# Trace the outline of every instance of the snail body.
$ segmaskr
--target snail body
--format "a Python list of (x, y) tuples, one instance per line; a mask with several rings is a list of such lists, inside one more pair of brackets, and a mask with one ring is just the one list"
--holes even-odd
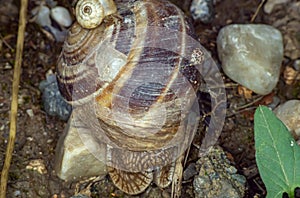
[[(148, 0), (132, 1), (116, 0), (116, 11), (112, 5), (113, 1), (108, 1), (112, 11), (105, 11), (105, 5), (99, 22), (92, 22), (93, 26), (86, 26), (79, 22), (80, 16), (76, 16), (77, 20), (69, 30), (69, 34), (64, 44), (57, 68), (57, 77), (60, 91), (66, 100), (77, 108), (84, 106), (85, 115), (81, 116), (93, 132), (93, 136), (97, 141), (107, 144), (106, 158), (110, 176), (117, 187), (129, 194), (138, 194), (144, 191), (152, 181), (163, 188), (170, 184), (174, 170), (172, 166), (179, 155), (182, 154), (191, 141), (194, 131), (188, 131), (189, 111), (196, 100), (194, 96), (200, 82), (200, 74), (186, 57), (189, 50), (186, 39), (183, 35), (193, 35), (193, 30), (181, 10), (167, 1), (159, 0)], [(103, 5), (104, 0), (99, 1)]]

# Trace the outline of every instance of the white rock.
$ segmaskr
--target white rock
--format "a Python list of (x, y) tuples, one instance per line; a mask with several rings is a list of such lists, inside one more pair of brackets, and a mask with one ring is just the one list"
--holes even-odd
[(32, 10), (32, 14), (35, 15), (35, 22), (42, 27), (49, 26), (51, 25), (50, 14), (50, 10), (47, 6), (41, 5), (36, 7)]
[[(97, 158), (90, 152), (82, 141), (83, 136), (79, 134), (75, 124), (79, 124), (80, 120), (75, 120), (75, 116), (72, 114), (69, 120), (68, 126), (67, 126), (63, 136), (61, 136), (56, 149), (55, 169), (56, 173), (61, 179), (69, 181), (77, 180), (81, 177), (100, 176), (106, 176), (107, 172), (105, 161), (106, 155), (106, 145), (100, 145), (93, 140), (93, 139), (88, 137), (84, 137), (84, 141), (88, 142), (90, 144), (94, 145), (99, 150)], [(81, 134), (84, 129), (80, 129)]]
[(53, 20), (54, 20), (60, 25), (64, 27), (68, 27), (72, 24), (72, 20), (71, 16), (69, 12), (66, 8), (59, 6), (57, 6), (51, 9), (51, 16)]
[(283, 122), (292, 133), (294, 132), (299, 138), (300, 136), (300, 100), (290, 100), (282, 104), (275, 109), (274, 112), (279, 119)]
[[(34, 17), (33, 20), (39, 25), (44, 28), (45, 28), (46, 31), (51, 32), (57, 41), (62, 42), (64, 41), (67, 33), (67, 31), (65, 27), (69, 27), (72, 23), (72, 19), (70, 14), (68, 10), (66, 8), (58, 6), (53, 8), (50, 11), (50, 8), (44, 5), (39, 5), (41, 6), (36, 6), (31, 12)], [(51, 18), (58, 23), (62, 28), (62, 30), (60, 30), (53, 26), (52, 27)], [(51, 17), (50, 19), (50, 14), (52, 16)]]
[(283, 42), (281, 33), (276, 29), (271, 26), (259, 24), (241, 25), (236, 24), (227, 26), (220, 30), (217, 40), (218, 55), (222, 63), (222, 68), (228, 77), (246, 87), (252, 90), (258, 94), (265, 95), (271, 92), (278, 82), (281, 64), (283, 57)]
[(35, 117), (34, 116), (33, 110), (31, 109), (27, 109), (26, 112), (29, 116), (31, 118)]

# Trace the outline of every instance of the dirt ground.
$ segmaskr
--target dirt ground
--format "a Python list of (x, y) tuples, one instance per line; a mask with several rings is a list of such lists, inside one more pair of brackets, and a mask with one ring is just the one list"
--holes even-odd
[[(41, 81), (45, 79), (46, 72), (55, 71), (55, 66), (62, 44), (53, 40), (46, 35), (39, 26), (31, 22), (27, 23), (19, 98), (19, 103), (17, 137), (9, 177), (7, 197), (70, 197), (75, 194), (76, 182), (65, 182), (56, 177), (53, 171), (55, 149), (58, 138), (62, 133), (66, 123), (57, 118), (46, 115), (41, 104), (41, 93), (38, 88)], [(270, 24), (278, 28), (284, 36), (285, 56), (282, 66), (282, 73), (278, 85), (270, 95), (263, 97), (253, 94), (251, 98), (247, 98), (238, 92), (238, 85), (227, 78), (225, 79), (228, 101), (228, 108), (226, 122), (218, 144), (224, 148), (232, 162), (241, 174), (247, 178), (247, 188), (246, 197), (264, 197), (266, 193), (265, 188), (260, 178), (255, 161), (254, 139), (253, 134), (253, 113), (258, 104), (277, 105), (276, 101), (284, 102), (289, 99), (300, 99), (299, 80), (288, 86), (284, 81), (283, 72), (287, 66), (292, 66), (300, 56), (294, 55), (292, 46), (299, 46), (300, 40), (300, 7), (299, 2), (292, 9), (290, 4), (298, 2), (294, 0), (287, 4), (276, 6), (271, 14), (266, 14), (261, 10), (253, 23)], [(17, 36), (19, 1), (6, 1), (0, 0), (0, 134), (0, 169), (2, 169), (9, 132), (9, 117), (13, 70)], [(259, 0), (225, 0), (217, 2), (215, 9), (215, 17), (211, 24), (205, 25), (201, 23), (194, 24), (202, 45), (212, 52), (212, 56), (218, 61), (216, 54), (216, 39), (218, 31), (225, 25), (234, 23), (249, 24), (252, 17), (259, 5)], [(124, 195), (111, 184), (109, 176), (100, 182), (93, 184), (91, 188), (93, 197), (124, 197)], [(37, 160), (46, 167), (41, 172), (30, 170), (29, 164), (34, 160)], [(32, 10), (38, 0), (30, 0), (28, 21)], [(187, 10), (188, 4), (184, 1), (176, 1), (183, 10)], [(183, 194), (188, 195), (185, 191), (187, 186), (192, 186), (192, 181), (183, 183)], [(70, 3), (66, 1), (59, 1), (60, 5), (70, 8)]]

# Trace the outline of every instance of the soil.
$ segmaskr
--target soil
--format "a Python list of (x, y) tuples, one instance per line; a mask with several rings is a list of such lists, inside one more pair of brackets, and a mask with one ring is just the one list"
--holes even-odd
[[(125, 197), (122, 193), (113, 186), (109, 177), (93, 183), (83, 182), (79, 186), (74, 182), (64, 182), (55, 175), (53, 169), (56, 143), (65, 126), (66, 122), (50, 116), (45, 113), (41, 104), (41, 93), (38, 88), (41, 81), (45, 79), (46, 73), (55, 71), (56, 62), (63, 43), (57, 42), (36, 24), (30, 21), (30, 12), (39, 1), (35, 0), (29, 0), (28, 14), (20, 85), (17, 136), (9, 176), (7, 197), (71, 197), (75, 192), (77, 187), (90, 190), (90, 197)], [(287, 42), (296, 42), (300, 43), (298, 34), (298, 40), (292, 40), (289, 36), (295, 34), (299, 25), (299, 14), (300, 4), (296, 9), (297, 13), (293, 15), (288, 3), (276, 6), (271, 14), (266, 14), (261, 10), (253, 23), (261, 23), (273, 25), (281, 31), (284, 37), (285, 54), (280, 81), (272, 93), (264, 97), (253, 94), (250, 98), (244, 94), (240, 94), (241, 86), (224, 76), (226, 87), (228, 102), (227, 116), (224, 128), (218, 143), (227, 153), (232, 162), (241, 174), (247, 178), (247, 191), (245, 197), (264, 197), (266, 193), (265, 188), (261, 180), (256, 166), (255, 157), (253, 129), (253, 113), (258, 104), (277, 105), (276, 98), (282, 103), (287, 99), (299, 99), (299, 82), (297, 81), (289, 85), (284, 82), (283, 71), (288, 66), (292, 66), (300, 56), (295, 55), (288, 47)], [(0, 169), (2, 169), (9, 133), (9, 120), (12, 84), (13, 68), (15, 56), (18, 22), (19, 2), (0, 0), (0, 119)], [(216, 39), (219, 29), (231, 23), (251, 24), (251, 18), (259, 6), (260, 0), (224, 0), (216, 2), (215, 11), (215, 17), (210, 24), (194, 23), (196, 31), (202, 45), (210, 51), (217, 62)], [(189, 195), (187, 186), (192, 186), (192, 181), (183, 183), (183, 195)], [(175, 1), (183, 10), (187, 11), (188, 5), (187, 1)], [(71, 8), (70, 2), (65, 1), (59, 1), (60, 5)], [(40, 169), (33, 169), (33, 161)], [(294, 20), (294, 23), (289, 23)]]

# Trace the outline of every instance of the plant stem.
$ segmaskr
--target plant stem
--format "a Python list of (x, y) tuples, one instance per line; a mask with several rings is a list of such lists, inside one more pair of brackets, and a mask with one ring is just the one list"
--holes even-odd
[(6, 194), (8, 175), (9, 170), (13, 152), (16, 135), (17, 120), (18, 100), (18, 96), (20, 77), (21, 69), (22, 57), (24, 42), (24, 37), (26, 25), (27, 10), (28, 0), (21, 0), (21, 4), (19, 16), (18, 36), (17, 40), (16, 53), (15, 61), (13, 78), (12, 87), (12, 97), (10, 117), (10, 130), (5, 159), (3, 168), (1, 173), (0, 194), (0, 198), (5, 198)]

